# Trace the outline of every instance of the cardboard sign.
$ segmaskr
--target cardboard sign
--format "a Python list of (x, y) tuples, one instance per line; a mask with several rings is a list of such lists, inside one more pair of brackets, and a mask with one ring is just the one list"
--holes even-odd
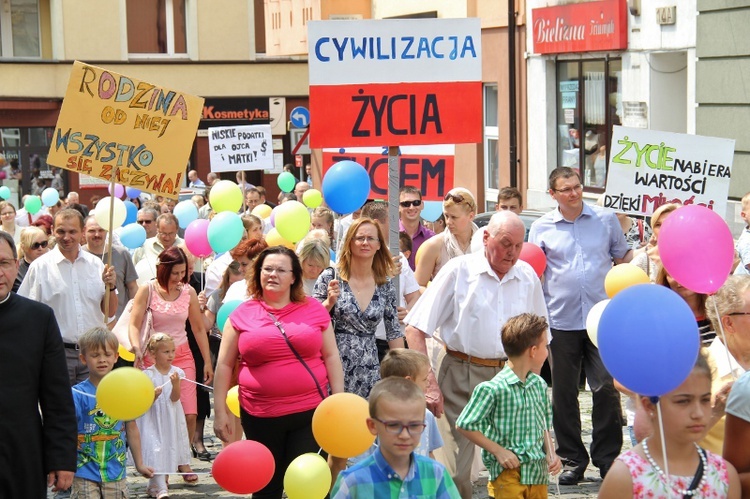
[(115, 176), (115, 182), (169, 198), (177, 198), (201, 115), (203, 103), (202, 98), (161, 87), (105, 69), (76, 61), (73, 66), (47, 160), (49, 164), (109, 181)]
[(260, 170), (273, 168), (272, 132), (270, 125), (251, 125), (247, 126), (225, 127), (208, 128), (211, 171), (215, 172)]
[(614, 126), (604, 205), (619, 212), (641, 215), (649, 215), (662, 204), (676, 202), (684, 205), (697, 204), (708, 207), (724, 217), (729, 189), (735, 141), (731, 139), (709, 137)]
[(375, 20), (355, 21), (313, 21), (308, 24), (308, 36), (310, 79), (310, 143), (312, 148), (348, 146), (410, 145), (482, 142), (481, 28), (479, 18), (464, 19)]
[[(420, 190), (424, 200), (443, 201), (445, 194), (454, 187), (454, 167), (455, 147), (451, 145), (434, 145), (432, 146), (408, 146), (400, 148), (401, 153), (399, 157), (400, 173), (400, 187), (407, 186), (412, 186)], [(370, 199), (387, 199), (388, 191), (388, 147), (364, 148), (323, 149), (323, 174), (334, 164), (343, 160), (352, 160), (362, 165), (369, 172), (371, 183)]]

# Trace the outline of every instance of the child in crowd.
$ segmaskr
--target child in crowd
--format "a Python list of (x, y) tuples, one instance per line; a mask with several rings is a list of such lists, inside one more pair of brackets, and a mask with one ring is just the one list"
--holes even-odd
[(399, 234), (399, 249), (406, 259), (410, 258), (412, 252), (413, 244), (411, 237), (405, 232), (401, 231)]
[(331, 492), (331, 499), (349, 498), (422, 497), (444, 499), (460, 497), (451, 476), (440, 463), (414, 453), (419, 443), (419, 439), (426, 426), (424, 422), (426, 407), (424, 394), (415, 383), (400, 377), (389, 377), (378, 382), (370, 392), (367, 425), (370, 432), (378, 437), (379, 447), (373, 454), (346, 470), (341, 472)]
[(489, 473), (490, 496), (506, 498), (527, 497), (546, 498), (549, 480), (548, 473), (558, 474), (562, 467), (559, 457), (555, 453), (549, 432), (552, 422), (551, 406), (547, 394), (547, 383), (538, 375), (547, 357), (547, 336), (548, 326), (545, 318), (533, 314), (525, 313), (509, 319), (503, 327), (501, 333), (501, 340), (510, 362), (491, 380), (478, 385), (456, 423), (457, 429), (471, 441), (483, 449), (482, 456)]
[(742, 275), (750, 273), (750, 192), (743, 196), (741, 203), (741, 217), (745, 224), (745, 226), (736, 245), (736, 250), (740, 260), (734, 272), (735, 275)]
[(169, 497), (165, 472), (177, 471), (179, 465), (190, 465), (190, 450), (185, 417), (180, 400), (180, 380), (185, 377), (184, 371), (172, 365), (175, 355), (175, 344), (171, 337), (163, 333), (154, 333), (148, 341), (147, 348), (155, 364), (144, 371), (155, 385), (155, 400), (149, 411), (137, 420), (143, 435), (143, 441), (147, 443), (144, 447), (143, 459), (146, 464), (161, 472), (151, 478), (147, 489), (149, 496), (160, 499)]
[[(381, 363), (380, 371), (382, 379), (392, 376), (401, 377), (411, 380), (424, 392), (427, 387), (427, 381), (430, 370), (429, 358), (420, 352), (403, 348), (396, 348), (388, 351)], [(421, 436), (419, 445), (415, 451), (416, 454), (434, 459), (433, 451), (443, 446), (443, 441), (438, 430), (436, 419), (430, 411), (425, 412), (425, 429)]]
[[(705, 357), (701, 354), (689, 376), (678, 388), (658, 398), (659, 409), (650, 397), (643, 396), (639, 398), (652, 424), (653, 434), (631, 450), (625, 451), (614, 462), (606, 476), (600, 490), (600, 497), (612, 498), (711, 497), (732, 499), (741, 497), (740, 481), (736, 469), (721, 457), (699, 447), (698, 442), (705, 437), (712, 412), (711, 401), (711, 372)], [(668, 467), (664, 463), (661, 431), (657, 412), (661, 410)]]
[(138, 428), (134, 421), (124, 422), (110, 418), (97, 407), (96, 390), (102, 379), (111, 371), (118, 357), (118, 341), (116, 336), (105, 327), (95, 327), (84, 333), (78, 340), (81, 362), (89, 368), (89, 378), (73, 386), (73, 398), (75, 404), (78, 428), (78, 449), (77, 470), (72, 484), (71, 498), (130, 497), (126, 479), (127, 442), (131, 449), (136, 469), (145, 477), (152, 477), (154, 469), (145, 466), (141, 458), (141, 442)]

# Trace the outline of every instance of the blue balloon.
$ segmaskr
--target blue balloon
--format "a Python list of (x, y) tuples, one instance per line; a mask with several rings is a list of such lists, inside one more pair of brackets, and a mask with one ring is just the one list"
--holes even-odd
[(126, 187), (126, 192), (127, 198), (132, 199), (138, 198), (141, 194), (141, 192), (139, 189), (131, 187)]
[[(612, 376), (628, 389), (638, 394), (649, 396), (661, 396), (677, 388), (690, 374), (698, 357), (700, 340), (695, 316), (683, 298), (667, 287), (653, 284), (640, 284), (628, 288), (615, 295), (602, 313), (598, 329), (598, 344), (602, 360)], [(634, 313), (637, 317), (637, 324), (633, 323)]]
[(136, 205), (132, 202), (128, 200), (124, 200), (124, 204), (126, 208), (126, 218), (122, 225), (127, 225), (135, 223), (137, 220), (137, 215), (138, 209)]
[(143, 245), (147, 237), (145, 229), (140, 224), (131, 224), (122, 228), (119, 234), (120, 241), (122, 245), (129, 249), (137, 249)]
[(226, 322), (229, 316), (239, 305), (243, 303), (241, 300), (232, 300), (222, 304), (217, 314), (217, 326), (220, 331), (223, 331)]
[(185, 200), (178, 203), (174, 208), (173, 213), (177, 218), (180, 227), (184, 229), (192, 222), (198, 219), (199, 215), (196, 205), (190, 200)]
[(443, 212), (443, 203), (439, 201), (423, 201), (424, 207), (421, 213), (421, 218), (429, 222), (435, 222), (440, 216)]
[(241, 218), (235, 213), (229, 211), (225, 211), (218, 214), (210, 221), (207, 232), (208, 241), (212, 249), (217, 253), (222, 253), (231, 250), (240, 242), (245, 231)]
[(354, 161), (344, 160), (333, 165), (325, 174), (322, 185), (322, 191), (326, 204), (335, 212), (341, 214), (349, 214), (361, 208), (368, 198), (371, 186), (369, 174), (364, 167)]
[(50, 207), (56, 205), (59, 200), (59, 192), (55, 189), (51, 187), (44, 189), (41, 195), (41, 199), (44, 206)]

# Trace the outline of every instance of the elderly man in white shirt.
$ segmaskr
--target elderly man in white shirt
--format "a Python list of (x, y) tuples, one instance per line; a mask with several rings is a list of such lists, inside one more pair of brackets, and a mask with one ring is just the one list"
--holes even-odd
[(139, 285), (144, 283), (151, 279), (156, 277), (156, 262), (161, 252), (173, 246), (179, 246), (183, 245), (183, 239), (178, 236), (178, 230), (179, 224), (176, 216), (171, 213), (162, 213), (156, 220), (156, 224), (157, 232), (155, 237), (148, 238), (141, 247), (136, 249), (133, 254), (133, 262), (135, 266), (139, 277), (138, 281)]
[(454, 258), (446, 263), (405, 319), (407, 340), (410, 348), (426, 353), (425, 338), (439, 328), (446, 347), (446, 353), (437, 376), (431, 371), (426, 393), (429, 409), (439, 418), (445, 410), (445, 416), (438, 423), (444, 442), (445, 465), (451, 473), (463, 499), (472, 498), (472, 486), (470, 476), (475, 446), (456, 431), (455, 423), (475, 387), (481, 382), (489, 380), (503, 368), (507, 359), (500, 338), (501, 329), (508, 319), (525, 312), (547, 317), (547, 310), (540, 282), (530, 265), (518, 259), (524, 241), (525, 226), (515, 213), (504, 211), (495, 214), (491, 219), (484, 237), (484, 253), (474, 253)]
[(80, 361), (77, 346), (78, 338), (85, 332), (93, 327), (105, 325), (104, 315), (106, 292), (105, 286), (110, 287), (109, 300), (109, 314), (114, 315), (117, 309), (116, 276), (114, 267), (105, 265), (99, 258), (80, 248), (83, 232), (83, 217), (78, 211), (71, 209), (63, 209), (55, 215), (53, 232), (57, 241), (55, 248), (33, 261), (18, 291), (19, 295), (47, 304), (53, 309), (62, 335), (71, 386), (86, 379), (88, 375), (88, 368)]

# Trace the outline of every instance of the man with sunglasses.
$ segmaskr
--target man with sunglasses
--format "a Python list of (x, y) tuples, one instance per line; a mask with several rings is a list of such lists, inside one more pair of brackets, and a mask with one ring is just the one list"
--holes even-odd
[(173, 246), (180, 246), (185, 242), (178, 235), (179, 226), (177, 217), (171, 213), (163, 213), (156, 218), (156, 223), (151, 225), (156, 225), (156, 236), (147, 239), (141, 247), (136, 249), (132, 258), (140, 279), (143, 282), (156, 276), (156, 263), (161, 252)]
[(137, 214), (137, 223), (143, 227), (146, 231), (146, 239), (156, 237), (157, 233), (156, 220), (159, 215), (154, 209), (150, 208), (141, 208)]
[(421, 212), (424, 207), (421, 192), (416, 188), (409, 186), (405, 186), (400, 189), (399, 204), (399, 230), (407, 233), (412, 239), (412, 251), (408, 259), (408, 263), (412, 270), (415, 270), (415, 257), (420, 246), (428, 239), (435, 235), (433, 231), (425, 227), (421, 222)]
[(553, 423), (558, 455), (563, 462), (564, 470), (559, 479), (560, 485), (575, 485), (582, 480), (589, 461), (589, 455), (582, 441), (578, 389), (581, 364), (584, 368), (593, 396), (591, 459), (603, 478), (620, 452), (622, 444), (622, 415), (619, 394), (614, 387), (612, 378), (602, 363), (598, 349), (590, 340), (586, 330), (586, 317), (595, 304), (607, 298), (604, 288), (604, 280), (612, 265), (629, 262), (633, 256), (614, 212), (584, 203), (581, 180), (577, 172), (569, 167), (560, 167), (553, 170), (549, 177), (549, 193), (559, 206), (534, 222), (529, 233), (529, 241), (539, 246), (546, 253), (547, 265), (544, 273), (543, 290), (549, 313), (552, 337), (549, 359), (552, 377)]

